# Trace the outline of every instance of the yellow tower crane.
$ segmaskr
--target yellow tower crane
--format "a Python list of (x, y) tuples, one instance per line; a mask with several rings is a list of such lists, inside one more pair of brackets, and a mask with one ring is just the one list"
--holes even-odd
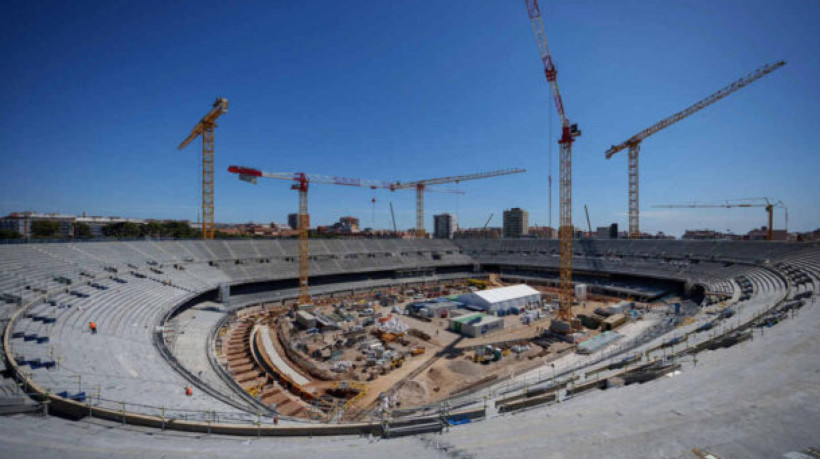
[[(416, 191), (416, 223), (415, 236), (420, 238), (425, 237), (426, 233), (424, 226), (424, 193), (427, 191), (434, 191), (426, 187), (432, 185), (436, 185), (448, 183), (458, 183), (464, 181), (481, 179), (500, 176), (515, 174), (526, 172), (526, 169), (513, 168), (480, 173), (436, 178), (407, 182), (396, 182), (389, 185), (390, 190), (394, 190), (414, 188)], [(436, 190), (441, 192), (460, 193), (460, 191), (454, 190)]]
[(773, 203), (767, 198), (752, 198), (748, 200), (760, 200), (764, 202), (754, 204), (750, 203), (731, 203), (727, 202), (723, 204), (690, 204), (668, 205), (657, 205), (652, 208), (764, 208), (768, 216), (767, 240), (771, 241), (774, 239), (773, 224), (773, 214), (774, 208), (783, 208), (785, 213), (785, 228), (788, 232), (788, 209), (785, 204), (781, 201)]
[(620, 144), (611, 146), (605, 153), (607, 159), (622, 150), (628, 148), (629, 220), (629, 238), (640, 238), (639, 215), (638, 156), (641, 142), (648, 137), (703, 109), (737, 91), (747, 85), (785, 65), (785, 61), (779, 61), (773, 64), (768, 64), (741, 78), (691, 106), (639, 132)]
[(200, 135), (203, 141), (202, 158), (202, 233), (203, 239), (213, 239), (214, 233), (214, 130), (217, 125), (216, 120), (228, 110), (228, 102), (226, 98), (218, 97), (214, 103), (211, 111), (207, 114), (196, 124), (187, 138), (177, 147), (180, 151)]

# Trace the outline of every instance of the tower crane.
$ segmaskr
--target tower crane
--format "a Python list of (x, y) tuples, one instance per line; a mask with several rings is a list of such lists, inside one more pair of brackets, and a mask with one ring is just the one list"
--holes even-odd
[[(298, 225), (299, 244), (298, 249), (299, 293), (298, 303), (302, 305), (310, 303), (308, 284), (309, 271), (308, 260), (309, 255), (308, 236), (309, 223), (308, 202), (308, 189), (310, 183), (317, 183), (346, 186), (363, 187), (374, 189), (388, 189), (393, 190), (396, 183), (332, 176), (305, 173), (301, 172), (293, 173), (278, 173), (264, 172), (258, 169), (248, 167), (231, 165), (228, 171), (239, 175), (239, 179), (256, 185), (258, 177), (265, 178), (292, 181), (291, 189), (298, 191), (299, 202)], [(428, 189), (425, 191), (454, 192), (450, 190)], [(458, 193), (464, 192), (454, 191)]]
[[(458, 183), (464, 181), (482, 179), (526, 172), (526, 169), (513, 168), (480, 173), (436, 178), (407, 182), (394, 182), (388, 186), (392, 190), (415, 188), (417, 201), (416, 212), (416, 237), (424, 237), (425, 233), (424, 226), (424, 195), (425, 191), (431, 191), (427, 186), (449, 183)], [(463, 193), (456, 190), (437, 190), (444, 192)]]
[(390, 208), (392, 224), (393, 228), (394, 236), (398, 234), (397, 227), (395, 219), (394, 211), (392, 201), (390, 201)]
[(727, 202), (723, 204), (690, 204), (668, 205), (657, 205), (652, 208), (762, 208), (766, 210), (768, 217), (767, 240), (773, 241), (773, 213), (775, 208), (783, 208), (785, 212), (785, 227), (788, 231), (788, 209), (782, 201), (772, 203), (769, 199), (765, 198), (752, 198), (749, 200), (760, 200), (766, 203), (733, 203)]
[(486, 221), (482, 229), (485, 230), (486, 230), (488, 226), (494, 215), (492, 212)]
[(573, 318), (571, 307), (573, 300), (572, 267), (572, 243), (573, 235), (572, 212), (572, 143), (581, 133), (577, 125), (571, 123), (565, 113), (564, 106), (557, 82), (557, 71), (555, 67), (549, 50), (540, 9), (537, 0), (525, 0), (528, 13), (538, 46), (546, 79), (550, 87), (554, 103), (561, 122), (561, 136), (558, 142), (560, 147), (559, 163), (560, 167), (559, 189), (560, 215), (559, 226), (560, 252), (559, 261), (560, 271), (558, 319), (571, 323)]
[(203, 141), (202, 158), (202, 233), (203, 239), (213, 239), (215, 230), (214, 223), (214, 129), (217, 125), (216, 120), (228, 110), (228, 99), (219, 96), (213, 104), (212, 108), (194, 127), (189, 135), (178, 147), (180, 151), (196, 138), (201, 136)]
[(707, 107), (766, 75), (785, 65), (785, 61), (779, 61), (772, 64), (768, 64), (741, 78), (691, 106), (639, 132), (620, 144), (611, 146), (605, 153), (607, 160), (620, 151), (628, 148), (629, 202), (629, 238), (640, 238), (639, 216), (638, 156), (641, 142), (648, 137)]

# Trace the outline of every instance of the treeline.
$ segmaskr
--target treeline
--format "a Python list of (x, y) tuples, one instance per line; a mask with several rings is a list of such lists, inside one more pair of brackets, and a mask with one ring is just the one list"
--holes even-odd
[(122, 222), (106, 225), (102, 227), (102, 233), (107, 238), (125, 239), (134, 238), (161, 238), (184, 239), (201, 237), (201, 231), (190, 227), (189, 223), (175, 221), (161, 222), (152, 222), (144, 224), (140, 224), (129, 222)]
[[(101, 229), (103, 238), (119, 239), (156, 238), (181, 239), (201, 238), (201, 231), (190, 227), (187, 222), (169, 221), (160, 223), (154, 222), (143, 224), (128, 222), (122, 222), (105, 225)], [(63, 227), (66, 223), (57, 221), (37, 220), (30, 224), (30, 239), (76, 239), (87, 240), (95, 237), (89, 224), (81, 222), (74, 222), (69, 230)], [(23, 235), (16, 231), (2, 229), (0, 233), (0, 240), (12, 240), (23, 239)], [(232, 236), (217, 231), (215, 237), (230, 237)]]

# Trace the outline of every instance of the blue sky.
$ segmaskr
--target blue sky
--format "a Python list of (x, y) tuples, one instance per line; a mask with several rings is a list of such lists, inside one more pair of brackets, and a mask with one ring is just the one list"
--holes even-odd
[[(481, 226), (492, 212), (497, 226), (504, 208), (521, 207), (530, 211), (530, 224), (548, 224), (548, 152), (553, 150), (553, 223), (557, 223), (557, 145), (550, 145), (550, 123), (559, 130), (523, 1), (303, 2), (38, 2), (5, 1), (0, 38), (0, 165), (0, 213), (28, 210), (196, 220), (199, 206), (199, 142), (180, 152), (175, 149), (219, 94), (230, 99), (230, 112), (221, 118), (216, 134), (216, 220), (221, 222), (284, 221), (298, 201), (286, 182), (262, 181), (254, 188), (226, 171), (232, 163), (277, 172), (299, 171), (383, 180), (410, 180), (514, 167), (527, 168), (527, 174), (461, 183), (465, 195), (427, 194), (427, 228), (435, 212), (455, 212), (463, 227)], [(588, 204), (593, 226), (616, 222), (626, 227), (627, 181), (625, 153), (606, 161), (604, 150), (766, 63), (784, 59), (788, 65), (709, 108), (643, 142), (640, 162), (642, 230), (680, 234), (689, 227), (743, 232), (766, 223), (763, 209), (652, 210), (651, 205), (769, 196), (789, 205), (789, 230), (808, 230), (820, 227), (820, 115), (820, 2), (699, 1), (542, 1), (542, 10), (568, 116), (584, 131), (574, 148), (574, 222), (584, 226), (583, 204)], [(372, 226), (371, 197), (376, 197), (375, 226), (390, 227), (389, 202), (393, 203), (400, 228), (414, 226), (415, 198), (411, 190), (394, 193), (316, 184), (310, 192), (311, 222), (328, 225), (343, 215), (360, 216), (363, 226)], [(776, 215), (776, 227), (783, 227), (783, 214)]]

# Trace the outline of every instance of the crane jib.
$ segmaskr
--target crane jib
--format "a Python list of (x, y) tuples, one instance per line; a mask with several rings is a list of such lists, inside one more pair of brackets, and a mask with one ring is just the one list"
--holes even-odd
[(609, 149), (605, 153), (607, 160), (616, 153), (631, 146), (635, 146), (648, 137), (670, 126), (707, 107), (735, 92), (753, 82), (785, 65), (785, 61), (779, 61), (772, 64), (768, 64), (733, 82), (714, 93), (690, 106), (664, 119), (632, 136), (626, 141), (616, 146), (614, 145)]

